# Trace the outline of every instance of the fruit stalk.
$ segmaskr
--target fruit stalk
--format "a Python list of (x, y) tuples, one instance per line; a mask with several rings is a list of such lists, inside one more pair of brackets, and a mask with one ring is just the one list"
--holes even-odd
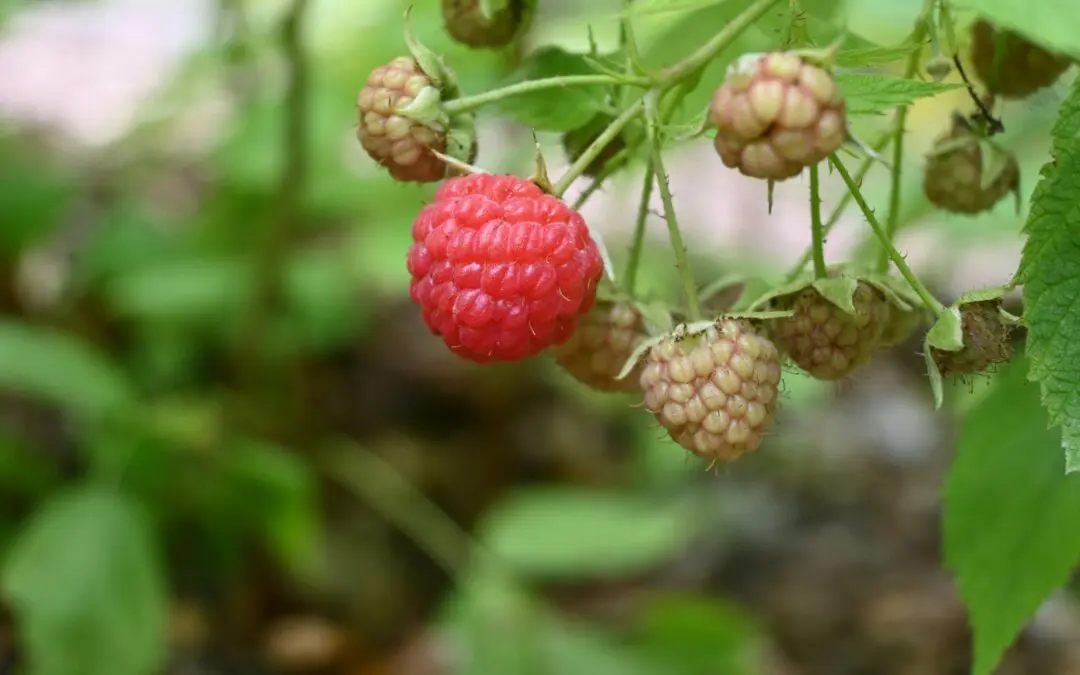
[(669, 85), (691, 76), (698, 70), (706, 65), (721, 51), (729, 46), (744, 31), (774, 6), (779, 4), (780, 0), (758, 0), (731, 21), (707, 43), (681, 61), (660, 71), (657, 76), (660, 85)]
[(644, 96), (627, 108), (588, 146), (560, 179), (555, 184), (552, 189), (553, 195), (562, 196), (573, 182), (585, 172), (586, 168), (590, 165), (609, 143), (617, 137), (633, 119), (641, 113), (644, 106)]
[(944, 306), (933, 296), (913, 271), (888, 237), (873, 211), (869, 206), (851, 175), (835, 153), (829, 157), (829, 162), (841, 176), (853, 198), (859, 207), (881, 244), (887, 251), (889, 258), (922, 301), (925, 307), (932, 312), (935, 317), (940, 316), (945, 310)]
[[(889, 203), (885, 227), (886, 235), (892, 240), (898, 230), (901, 206), (902, 178), (902, 170), (904, 154), (904, 138), (906, 131), (906, 123), (910, 105), (905, 105), (898, 108), (893, 135), (893, 152)], [(918, 45), (926, 38), (929, 26), (933, 19), (933, 8), (935, 0), (927, 0), (923, 15), (918, 19), (910, 41)], [(904, 76), (909, 79), (913, 78), (917, 72), (921, 61), (921, 49), (916, 48), (909, 57)], [(879, 272), (886, 272), (889, 264), (888, 251), (881, 246), (876, 267)]]
[(645, 232), (655, 175), (652, 163), (647, 161), (644, 174), (644, 181), (630, 249), (624, 276), (624, 289), (632, 298), (636, 285), (636, 279), (644, 246)]
[(821, 205), (819, 171), (817, 163), (809, 166), (809, 181), (811, 216), (812, 244), (815, 278), (822, 279), (828, 276), (824, 253), (824, 242), (825, 236), (821, 213)]
[(249, 304), (246, 315), (242, 317), (236, 347), (236, 362), (242, 377), (251, 378), (262, 364), (267, 326), (273, 319), (275, 305), (280, 302), (282, 292), (280, 275), (294, 230), (300, 225), (300, 214), (308, 180), (309, 151), (308, 134), (309, 124), (310, 68), (302, 37), (304, 20), (309, 4), (307, 0), (292, 0), (280, 27), (280, 47), (287, 64), (287, 81), (280, 139), (283, 147), (283, 159), (276, 192), (277, 200), (273, 220), (267, 224), (262, 241), (256, 252), (253, 268), (254, 296)]
[(588, 74), (586, 75), (566, 75), (540, 79), (528, 80), (471, 96), (457, 98), (442, 103), (442, 109), (450, 117), (473, 111), (507, 98), (523, 94), (555, 88), (578, 86), (615, 85), (634, 86), (644, 88), (650, 85), (649, 81), (642, 77), (617, 77), (606, 74)]
[(673, 199), (668, 182), (669, 178), (663, 163), (662, 152), (662, 145), (659, 133), (660, 122), (657, 116), (657, 92), (647, 94), (646, 113), (646, 131), (651, 152), (651, 163), (657, 182), (664, 210), (664, 215), (684, 292), (690, 321), (699, 321), (703, 317), (696, 287), (686, 250), (678, 224)]

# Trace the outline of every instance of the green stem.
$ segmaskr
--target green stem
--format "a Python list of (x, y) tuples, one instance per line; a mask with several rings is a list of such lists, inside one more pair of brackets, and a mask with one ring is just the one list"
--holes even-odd
[(869, 206), (851, 175), (835, 153), (829, 156), (829, 161), (843, 179), (854, 200), (858, 205), (867, 221), (878, 238), (882, 246), (886, 248), (889, 258), (925, 305), (935, 316), (939, 316), (945, 308), (929, 291), (913, 272), (887, 235), (873, 211)]
[[(843, 216), (852, 201), (852, 195), (846, 190), (823, 225), (823, 236), (827, 237)], [(812, 244), (806, 248), (800, 258), (792, 267), (785, 278), (785, 283), (789, 283), (795, 280), (810, 262), (813, 254)], [(876, 161), (873, 157), (866, 157), (855, 175), (856, 184), (861, 184)], [(891, 132), (882, 136), (870, 146), (877, 152), (881, 151), (891, 138)]]
[(573, 182), (579, 177), (604, 149), (608, 144), (614, 140), (633, 119), (641, 113), (644, 106), (644, 98), (640, 98), (635, 103), (628, 107), (584, 150), (567, 171), (552, 188), (553, 194), (561, 197)]
[[(910, 106), (904, 105), (898, 111), (893, 134), (893, 146), (889, 203), (885, 227), (885, 232), (890, 241), (894, 239), (899, 227), (902, 190), (902, 170), (904, 155), (904, 138), (906, 131), (906, 123)], [(912, 43), (919, 44), (925, 38), (933, 20), (932, 15), (934, 0), (928, 0), (924, 15), (918, 20), (911, 39)], [(904, 78), (912, 79), (917, 72), (921, 61), (922, 49), (915, 49), (909, 57)], [(888, 252), (881, 246), (876, 268), (878, 272), (887, 272), (889, 263)]]
[(738, 36), (781, 0), (757, 0), (728, 24), (707, 43), (681, 61), (660, 71), (658, 78), (663, 85), (669, 85), (690, 76), (709, 62), (721, 51), (731, 45)]
[(811, 214), (812, 244), (815, 278), (822, 279), (828, 276), (824, 252), (824, 243), (825, 235), (821, 215), (821, 203), (819, 179), (819, 169), (818, 164), (814, 164), (809, 167), (810, 198)]
[(562, 88), (574, 86), (617, 85), (635, 86), (643, 88), (650, 86), (650, 81), (643, 77), (616, 77), (604, 74), (590, 74), (586, 75), (567, 75), (541, 79), (529, 80), (479, 94), (450, 100), (443, 103), (442, 108), (447, 115), (454, 116), (473, 111), (485, 106), (513, 96), (556, 88)]
[(673, 199), (668, 182), (669, 178), (663, 163), (661, 140), (659, 134), (660, 121), (657, 117), (656, 103), (657, 93), (653, 92), (647, 96), (646, 111), (646, 131), (650, 147), (651, 155), (650, 159), (659, 189), (670, 239), (683, 288), (690, 321), (700, 321), (703, 316), (695, 283), (684, 242), (679, 228)]
[(635, 289), (637, 274), (644, 245), (645, 234), (655, 174), (651, 162), (648, 162), (645, 167), (644, 178), (634, 232), (624, 277), (624, 285), (626, 293), (633, 297)]

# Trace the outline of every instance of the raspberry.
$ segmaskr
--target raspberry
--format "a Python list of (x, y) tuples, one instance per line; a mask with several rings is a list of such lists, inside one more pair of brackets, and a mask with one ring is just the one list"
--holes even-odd
[(1046, 50), (1013, 31), (1001, 31), (1001, 53), (997, 55), (999, 31), (985, 20), (978, 20), (972, 24), (971, 58), (975, 73), (987, 86), (988, 91), (1005, 98), (1024, 98), (1039, 90), (1054, 84), (1071, 65), (1070, 59)]
[(1003, 320), (999, 310), (1001, 300), (988, 300), (961, 304), (960, 308), (963, 339), (963, 348), (957, 351), (949, 351), (931, 348), (931, 354), (942, 375), (966, 375), (984, 372), (991, 366), (1007, 361), (1011, 356), (1010, 342), (1012, 327)]
[(464, 45), (475, 48), (496, 48), (505, 46), (511, 43), (517, 34), (523, 30), (531, 15), (526, 0), (508, 0), (505, 7), (496, 11), (491, 18), (483, 15), (480, 5), (480, 0), (442, 0), (442, 8), (444, 27), (451, 38)]
[(859, 282), (853, 298), (855, 314), (850, 314), (828, 300), (811, 286), (796, 293), (779, 298), (773, 303), (776, 310), (794, 310), (794, 316), (775, 320), (772, 324), (772, 335), (777, 344), (802, 370), (821, 380), (838, 380), (867, 364), (874, 352), (880, 345), (880, 339), (888, 320), (889, 305), (878, 290), (865, 282)]
[(749, 68), (730, 75), (714, 94), (709, 109), (709, 120), (718, 130), (713, 144), (725, 165), (751, 177), (781, 181), (798, 175), (804, 167), (818, 163), (840, 147), (846, 139), (845, 103), (836, 81), (828, 71), (811, 64), (793, 53), (775, 52), (758, 58)]
[(906, 342), (922, 324), (924, 316), (920, 310), (904, 310), (888, 304), (888, 315), (880, 339), (880, 348), (891, 348)]
[[(398, 114), (399, 110), (413, 101), (426, 89), (434, 86), (431, 78), (412, 57), (399, 57), (372, 72), (357, 98), (359, 121), (357, 135), (363, 147), (370, 157), (387, 169), (393, 178), (399, 181), (424, 183), (440, 181), (452, 173), (451, 168), (431, 151), (448, 154), (447, 130), (439, 130)], [(476, 152), (475, 141), (470, 141), (471, 146), (465, 153), (471, 162)], [(460, 154), (451, 150), (452, 155)]]
[(640, 380), (646, 408), (653, 413), (672, 439), (699, 457), (715, 461), (732, 461), (758, 448), (775, 415), (781, 371), (779, 354), (774, 344), (760, 333), (746, 320), (721, 318), (703, 333), (689, 336), (668, 335), (650, 349)]
[(592, 310), (581, 319), (576, 331), (569, 341), (553, 350), (556, 362), (577, 380), (597, 390), (615, 392), (633, 392), (639, 390), (640, 365), (623, 379), (617, 379), (624, 366), (645, 334), (644, 321), (639, 311), (630, 303), (606, 301), (596, 303)]
[[(924, 193), (930, 202), (943, 210), (964, 214), (977, 214), (991, 209), (1010, 192), (1017, 190), (1019, 183), (1019, 165), (1011, 155), (981, 140), (961, 116), (953, 119), (953, 126), (936, 139), (934, 149), (929, 155), (925, 169), (923, 183)], [(983, 172), (987, 163), (983, 159), (983, 152), (997, 152), (996, 175), (988, 182)]]
[[(582, 154), (604, 131), (615, 119), (608, 115), (599, 115), (581, 128), (565, 133), (562, 140), (564, 150), (571, 161), (576, 161)], [(584, 172), (587, 176), (596, 177), (602, 174), (608, 163), (626, 147), (625, 139), (621, 135), (616, 137), (605, 146), (593, 161), (589, 163)]]
[(563, 344), (571, 337), (580, 316), (592, 309), (603, 270), (602, 256), (582, 217), (555, 197), (545, 194), (535, 183), (513, 176), (478, 174), (448, 179), (417, 217), (412, 230), (414, 243), (408, 252), (407, 265), (411, 278), (411, 298), (422, 308), (424, 323), (456, 353), (474, 362), (515, 361), (536, 355), (551, 346)]

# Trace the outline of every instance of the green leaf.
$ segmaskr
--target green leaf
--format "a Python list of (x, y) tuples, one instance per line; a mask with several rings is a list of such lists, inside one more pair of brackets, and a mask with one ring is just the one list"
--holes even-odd
[(1028, 0), (981, 0), (977, 3), (963, 2), (959, 6), (969, 5), (977, 10), (982, 17), (999, 26), (1017, 31), (1033, 41), (1054, 50), (1080, 57), (1080, 6), (1070, 0), (1041, 0), (1035, 3)]
[(847, 73), (839, 73), (836, 78), (844, 94), (849, 114), (878, 114), (893, 108), (909, 104), (920, 99), (936, 95), (962, 87), (963, 85), (952, 83), (939, 83), (882, 75)]
[(36, 514), (20, 538), (14, 544), (0, 578), (0, 586), (15, 615), (34, 675), (151, 675), (159, 670), (166, 655), (166, 588), (150, 528), (139, 508), (115, 491), (83, 487), (56, 496)]
[(1027, 235), (1017, 280), (1024, 285), (1025, 320), (1028, 326), (1027, 351), (1030, 363), (1029, 377), (1041, 384), (1043, 404), (1048, 408), (1050, 423), (1061, 426), (1067, 471), (1080, 470), (1080, 342), (1074, 338), (1080, 327), (1080, 317), (1075, 310), (1076, 298), (1080, 296), (1080, 258), (1076, 253), (1080, 248), (1080, 141), (1076, 138), (1080, 125), (1080, 81), (1076, 82), (1061, 108), (1058, 120), (1052, 132), (1052, 161), (1044, 167), (1031, 199), (1030, 212), (1025, 227)]
[(639, 0), (614, 15), (616, 17), (628, 17), (632, 18), (668, 14), (686, 13), (722, 4), (731, 0)]
[(906, 44), (895, 47), (884, 47), (876, 46), (844, 50), (840, 51), (836, 57), (836, 66), (843, 68), (851, 68), (866, 67), (891, 63), (906, 59), (921, 45)]
[(168, 321), (218, 321), (233, 314), (242, 307), (250, 285), (246, 267), (237, 259), (200, 256), (165, 262), (130, 272), (107, 284), (106, 293), (113, 308), (122, 315), (143, 320)]
[(859, 285), (859, 280), (853, 277), (842, 275), (842, 276), (817, 279), (812, 283), (813, 287), (821, 296), (840, 309), (852, 315), (856, 314), (856, 309), (853, 302), (854, 295)]
[[(10, 256), (48, 235), (62, 223), (62, 216), (71, 206), (77, 194), (76, 183), (57, 172), (51, 172), (29, 157), (27, 152), (20, 148), (11, 148), (4, 145), (0, 149), (0, 212), (4, 224), (0, 229), (0, 258)], [(4, 12), (0, 6), (0, 16)]]
[(521, 573), (549, 576), (581, 576), (625, 574), (647, 569), (662, 562), (678, 550), (692, 532), (688, 523), (693, 522), (683, 505), (671, 506), (645, 502), (635, 495), (555, 488), (530, 490), (519, 493), (494, 514), (488, 522), (482, 536), (492, 551)]
[(637, 641), (645, 651), (659, 662), (674, 664), (680, 672), (695, 675), (706, 673), (717, 673), (751, 675), (761, 672), (758, 656), (760, 652), (759, 635), (757, 627), (748, 615), (734, 607), (712, 599), (697, 597), (665, 596), (651, 601), (644, 610)]
[(131, 406), (136, 398), (131, 384), (120, 369), (95, 348), (73, 336), (51, 328), (0, 319), (0, 387), (28, 396), (62, 406), (69, 412), (93, 416), (106, 414)]
[(1020, 360), (1003, 371), (992, 391), (967, 415), (959, 436), (957, 453), (945, 486), (944, 539), (946, 564), (957, 573), (959, 589), (967, 605), (974, 630), (974, 675), (989, 675), (1008, 646), (1046, 597), (1066, 580), (1080, 557), (1080, 474), (1065, 475), (1058, 431), (1047, 428), (1046, 412), (1041, 408), (1036, 387), (1025, 381), (1024, 364)]
[[(505, 98), (498, 105), (502, 112), (514, 118), (522, 124), (538, 131), (566, 132), (582, 127), (604, 108), (605, 89), (602, 85), (590, 86), (574, 86), (553, 90), (549, 89)], [(569, 75), (597, 74), (595, 70), (590, 66), (585, 55), (572, 53), (557, 47), (549, 46), (536, 51), (522, 66), (510, 83)]]

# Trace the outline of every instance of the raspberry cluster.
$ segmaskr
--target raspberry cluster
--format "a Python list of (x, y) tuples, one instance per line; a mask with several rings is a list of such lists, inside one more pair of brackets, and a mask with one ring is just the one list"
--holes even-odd
[(972, 24), (971, 60), (976, 74), (992, 94), (1006, 98), (1021, 99), (1054, 84), (1072, 64), (1068, 57), (1054, 53), (1035, 44), (1016, 32), (1007, 30), (999, 30), (987, 21), (980, 19)]
[[(1020, 177), (1018, 163), (1014, 157), (979, 136), (964, 118), (955, 117), (951, 128), (940, 135), (935, 141), (935, 148), (928, 157), (923, 178), (923, 189), (928, 200), (941, 209), (955, 213), (972, 215), (990, 210), (1007, 195), (1018, 188)], [(988, 161), (984, 153), (993, 153), (993, 161)], [(994, 175), (987, 175), (986, 171), (994, 171)]]
[(1002, 319), (1000, 300), (988, 300), (961, 304), (960, 308), (963, 342), (963, 347), (956, 351), (951, 351), (932, 348), (931, 354), (941, 374), (945, 376), (965, 376), (982, 373), (993, 366), (1007, 361), (1012, 355), (1011, 343), (1012, 327)]

